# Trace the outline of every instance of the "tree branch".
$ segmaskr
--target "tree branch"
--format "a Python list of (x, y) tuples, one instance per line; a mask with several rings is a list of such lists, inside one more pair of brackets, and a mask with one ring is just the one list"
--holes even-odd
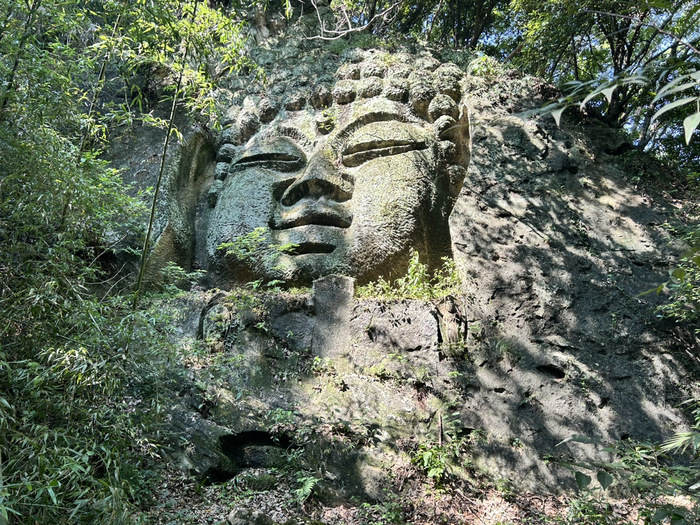
[(584, 12), (603, 15), (631, 20), (638, 22), (639, 24), (646, 25), (654, 29), (660, 33), (670, 37), (680, 44), (692, 50), (696, 54), (700, 55), (700, 50), (691, 44), (685, 41), (673, 33), (663, 29), (650, 22), (645, 23), (633, 16), (594, 10), (585, 10)]
[(346, 21), (349, 27), (348, 29), (340, 30), (330, 30), (326, 29), (322, 19), (317, 5), (316, 0), (311, 0), (312, 5), (316, 11), (319, 23), (321, 34), (305, 38), (308, 40), (313, 40), (317, 39), (329, 41), (340, 39), (352, 33), (360, 32), (365, 30), (376, 20), (381, 18), (387, 21), (386, 17), (391, 11), (396, 9), (400, 5), (400, 1), (393, 4), (386, 9), (376, 14), (364, 25), (356, 27), (352, 27), (348, 15), (344, 12)]

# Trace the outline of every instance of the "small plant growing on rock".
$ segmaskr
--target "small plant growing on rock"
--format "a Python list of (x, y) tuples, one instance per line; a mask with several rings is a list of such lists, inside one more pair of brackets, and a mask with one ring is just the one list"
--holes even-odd
[(392, 299), (407, 298), (427, 300), (436, 299), (458, 294), (461, 287), (461, 280), (453, 260), (449, 258), (443, 258), (443, 266), (431, 275), (427, 265), (420, 262), (418, 253), (413, 249), (406, 275), (391, 282), (380, 277), (377, 281), (370, 283), (363, 287), (358, 288), (357, 292), (359, 297), (379, 297), (385, 299)]
[(399, 497), (395, 494), (391, 493), (387, 493), (386, 498), (378, 503), (373, 504), (367, 503), (363, 503), (361, 513), (362, 522), (371, 525), (401, 525), (405, 523), (403, 516), (403, 511)]
[(460, 423), (459, 412), (449, 414), (445, 422), (444, 429), (447, 438), (443, 441), (443, 425), (442, 416), (440, 416), (438, 442), (425, 442), (419, 444), (412, 457), (412, 463), (421, 470), (438, 486), (443, 482), (453, 465), (458, 464), (460, 458), (466, 449), (467, 441), (459, 432)]
[(311, 366), (311, 370), (314, 374), (319, 376), (326, 375), (332, 376), (336, 375), (336, 371), (334, 366), (332, 362), (329, 358), (322, 358), (318, 356), (315, 356), (312, 362)]
[(412, 459), (412, 463), (420, 469), (431, 479), (437, 484), (441, 483), (449, 468), (449, 460), (451, 455), (451, 451), (443, 445), (436, 445), (428, 443), (421, 443), (418, 448)]
[(301, 506), (306, 502), (313, 493), (314, 489), (320, 480), (320, 479), (312, 475), (310, 475), (300, 470), (297, 474), (296, 480), (298, 487), (292, 491), (295, 503)]
[[(256, 253), (262, 251), (266, 251), (266, 258), (274, 262), (283, 254), (288, 254), (294, 252), (299, 246), (292, 243), (282, 245), (271, 243), (267, 233), (266, 228), (260, 227), (230, 242), (223, 243), (218, 246), (217, 250), (224, 252), (227, 257), (242, 263), (248, 262), (252, 260)], [(278, 280), (267, 282), (259, 280), (248, 284), (255, 290), (262, 288), (267, 288), (274, 289), (284, 282)]]
[(568, 522), (579, 524), (613, 524), (617, 523), (612, 507), (606, 499), (605, 494), (607, 490), (613, 482), (613, 477), (607, 472), (603, 470), (599, 470), (595, 475), (599, 486), (592, 486), (592, 477), (578, 470), (574, 472), (577, 487), (583, 497), (572, 500), (569, 512)]
[(188, 272), (173, 262), (169, 262), (161, 271), (161, 277), (159, 285), (164, 292), (169, 295), (177, 295), (182, 293), (183, 289), (194, 284), (202, 278), (206, 272), (202, 270), (196, 270), (192, 272)]

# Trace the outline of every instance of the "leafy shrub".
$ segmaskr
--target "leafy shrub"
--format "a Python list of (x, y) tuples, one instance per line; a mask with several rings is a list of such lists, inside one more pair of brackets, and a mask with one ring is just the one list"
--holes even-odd
[[(0, 321), (0, 522), (39, 523), (132, 523), (137, 520), (134, 503), (148, 494), (144, 473), (155, 446), (148, 441), (146, 428), (151, 412), (149, 402), (134, 391), (144, 381), (148, 384), (169, 352), (165, 335), (156, 329), (159, 319), (147, 311), (132, 312), (127, 297), (97, 294), (101, 290), (115, 290), (124, 275), (110, 275), (99, 262), (117, 240), (140, 231), (137, 225), (144, 212), (139, 201), (129, 198), (117, 172), (52, 127), (55, 118), (66, 118), (65, 127), (71, 124), (70, 104), (54, 114), (52, 105), (45, 105), (42, 119), (33, 105), (25, 111), (12, 107), (14, 119), (0, 119), (0, 311), (4, 312)], [(135, 405), (144, 404), (137, 416)]]
[[(700, 487), (697, 481), (700, 476), (700, 466), (697, 462), (697, 445), (700, 441), (700, 409), (695, 408), (696, 422), (693, 432), (678, 434), (662, 446), (657, 444), (628, 441), (619, 441), (603, 450), (614, 455), (614, 460), (608, 463), (593, 465), (576, 464), (568, 465), (573, 471), (580, 496), (571, 501), (569, 513), (564, 522), (574, 525), (585, 524), (627, 524), (615, 511), (609, 494), (612, 486), (620, 492), (635, 495), (635, 503), (645, 524), (657, 524), (688, 525), (699, 521), (696, 490)], [(685, 496), (696, 505), (691, 509), (676, 503), (669, 503), (668, 497)], [(687, 447), (693, 447), (692, 461), (688, 463), (688, 458), (679, 456)], [(583, 436), (574, 436), (566, 441), (578, 441), (588, 443), (595, 441)], [(595, 474), (597, 484), (591, 475), (586, 474), (583, 469)]]
[(409, 298), (427, 300), (441, 298), (459, 293), (461, 285), (461, 280), (453, 260), (447, 257), (443, 258), (443, 266), (431, 275), (427, 265), (421, 263), (417, 252), (413, 249), (406, 275), (397, 279), (393, 282), (389, 282), (380, 277), (377, 281), (358, 288), (357, 292), (360, 297), (380, 297), (388, 299)]
[[(671, 278), (665, 285), (666, 289), (670, 292), (670, 301), (666, 304), (659, 307), (658, 311), (662, 316), (674, 318), (681, 321), (696, 323), (700, 320), (700, 241), (696, 246), (687, 252), (681, 259), (677, 268), (672, 271)], [(696, 328), (696, 332), (700, 332), (700, 328)], [(697, 233), (700, 238), (700, 229)]]

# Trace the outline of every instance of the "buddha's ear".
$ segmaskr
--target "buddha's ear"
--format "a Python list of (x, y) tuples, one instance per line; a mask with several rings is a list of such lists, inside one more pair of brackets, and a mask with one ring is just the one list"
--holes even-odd
[(213, 139), (208, 133), (198, 132), (184, 142), (168, 163), (163, 184), (163, 191), (165, 214), (164, 226), (149, 255), (148, 268), (154, 279), (165, 265), (171, 261), (189, 272), (193, 267), (197, 235), (195, 221), (197, 205), (208, 183), (213, 180), (216, 152)]
[(470, 162), (471, 144), (470, 113), (467, 105), (462, 105), (459, 111), (459, 115), (457, 120), (450, 116), (442, 116), (434, 122), (434, 128), (439, 140), (452, 142), (454, 146), (447, 155), (446, 160), (450, 165), (458, 165), (466, 168)]
[(462, 188), (466, 176), (471, 154), (471, 133), (470, 114), (468, 106), (464, 105), (460, 108), (459, 119), (446, 129), (440, 134), (440, 138), (453, 142), (455, 147), (452, 151), (452, 155), (447, 159), (448, 165), (438, 178), (437, 183), (449, 196), (444, 204), (446, 206), (445, 210), (448, 216), (452, 207)]
[(464, 167), (466, 169), (470, 161), (471, 153), (471, 130), (470, 113), (469, 108), (465, 105), (461, 105), (459, 119), (457, 123), (457, 136), (455, 141), (458, 152), (458, 156), (457, 163)]

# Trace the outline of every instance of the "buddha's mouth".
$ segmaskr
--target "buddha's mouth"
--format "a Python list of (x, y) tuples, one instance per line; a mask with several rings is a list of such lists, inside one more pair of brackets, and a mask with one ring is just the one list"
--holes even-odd
[(308, 225), (327, 226), (339, 228), (348, 228), (352, 222), (352, 215), (347, 211), (340, 204), (324, 200), (318, 200), (310, 203), (303, 201), (288, 209), (284, 209), (275, 215), (271, 221), (270, 227), (274, 230), (284, 230)]
[(331, 253), (335, 250), (335, 246), (327, 243), (315, 242), (303, 242), (305, 243), (296, 244), (285, 250), (284, 253), (294, 256), (310, 254), (324, 254)]

